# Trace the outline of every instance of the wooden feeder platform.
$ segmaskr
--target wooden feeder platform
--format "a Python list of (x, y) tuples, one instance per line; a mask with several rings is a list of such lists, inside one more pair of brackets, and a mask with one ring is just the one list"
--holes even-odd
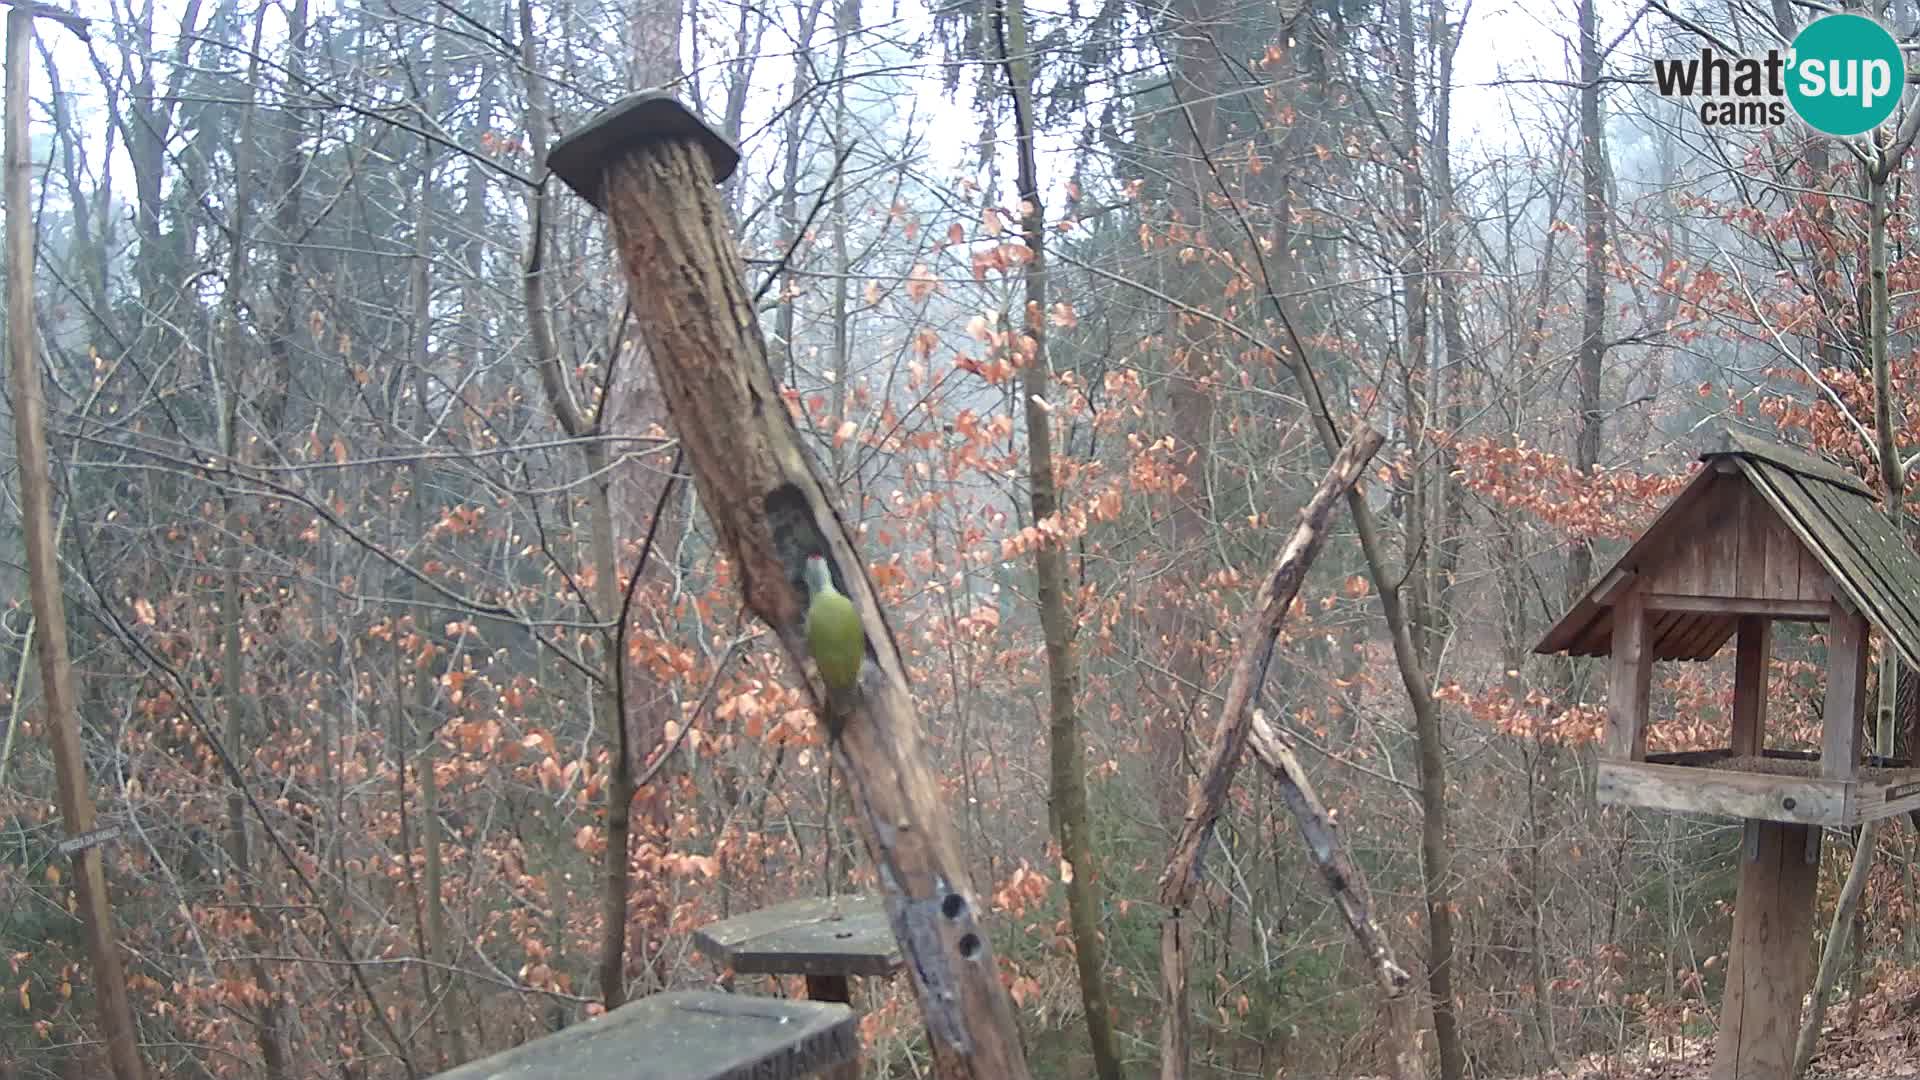
[(694, 932), (695, 946), (716, 963), (738, 974), (802, 975), (808, 978), (809, 998), (846, 1001), (846, 980), (853, 976), (890, 977), (902, 968), (901, 949), (878, 898), (852, 896), (833, 901), (822, 899), (799, 900), (726, 919)]
[(855, 1014), (847, 1005), (701, 991), (657, 992), (611, 1012), (439, 1075), (435, 1080), (535, 1080), (560, 1076), (570, 1080), (784, 1080), (812, 1076), (855, 1060), (859, 1049)]
[[(891, 977), (903, 966), (899, 944), (879, 898), (851, 896), (835, 899), (809, 899), (790, 902), (720, 921), (695, 932), (694, 945), (716, 963), (736, 974), (804, 975), (807, 997), (814, 1001), (851, 1003), (851, 977)], [(856, 1080), (860, 1065), (855, 1059), (826, 1074), (837, 1080)]]
[(1909, 768), (1906, 762), (1870, 757), (1851, 779), (1824, 778), (1818, 753), (1768, 749), (1755, 756), (1722, 749), (1646, 755), (1644, 762), (1603, 760), (1597, 765), (1596, 798), (1601, 803), (1705, 815), (1846, 828), (1920, 809), (1920, 769)]

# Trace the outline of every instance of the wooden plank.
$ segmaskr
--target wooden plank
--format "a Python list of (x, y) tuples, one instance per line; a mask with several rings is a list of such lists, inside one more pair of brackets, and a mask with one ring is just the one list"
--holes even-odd
[(1738, 480), (1737, 511), (1739, 553), (1738, 564), (1738, 578), (1734, 592), (1742, 597), (1781, 600), (1796, 598), (1768, 592), (1767, 573), (1767, 530), (1775, 526), (1774, 515), (1753, 490), (1751, 482), (1742, 473)]
[(1711, 593), (1712, 538), (1726, 505), (1726, 495), (1733, 480), (1712, 474), (1709, 480), (1690, 502), (1685, 516), (1664, 544), (1647, 552), (1637, 567), (1646, 581), (1643, 590), (1686, 595), (1707, 595)]
[(1739, 595), (1739, 559), (1742, 523), (1741, 506), (1747, 485), (1742, 477), (1736, 475), (1722, 478), (1716, 486), (1715, 497), (1698, 543), (1701, 549), (1705, 587), (1701, 595), (1726, 597)]
[(1871, 782), (1857, 782), (1852, 815), (1858, 823), (1909, 814), (1920, 809), (1920, 770), (1907, 770), (1883, 780)]
[(1771, 641), (1771, 620), (1760, 616), (1747, 615), (1740, 617), (1738, 624), (1731, 741), (1730, 748), (1734, 755), (1759, 755), (1764, 747)]
[(1827, 684), (1823, 709), (1821, 767), (1822, 775), (1829, 778), (1850, 779), (1857, 773), (1864, 706), (1867, 663), (1867, 623), (1863, 616), (1846, 614), (1836, 605), (1828, 626)]
[(554, 1077), (582, 1080), (794, 1080), (852, 1061), (858, 1051), (857, 1018), (847, 1005), (701, 991), (679, 991), (650, 995), (590, 1020), (438, 1075), (437, 1080), (535, 1080)]
[(1697, 622), (1696, 626), (1686, 639), (1679, 655), (1691, 660), (1706, 660), (1716, 654), (1720, 646), (1733, 635), (1737, 626), (1737, 618), (1730, 616), (1715, 616), (1702, 614), (1696, 616)]
[(1726, 642), (1734, 636), (1737, 626), (1737, 619), (1725, 619), (1715, 623), (1715, 633), (1705, 641), (1694, 659), (1707, 660), (1717, 655)]
[(1733, 750), (1722, 747), (1710, 749), (1687, 751), (1675, 751), (1647, 754), (1646, 763), (1691, 766), (1706, 765), (1733, 756)]
[(1833, 568), (1832, 587), (1858, 610), (1864, 612), (1883, 627), (1917, 626), (1902, 614), (1904, 598), (1888, 595), (1878, 572), (1873, 569), (1857, 542), (1862, 536), (1843, 527), (1841, 521), (1851, 516), (1849, 510), (1836, 501), (1848, 497), (1829, 486), (1784, 474), (1761, 474), (1768, 479), (1764, 489), (1777, 493), (1789, 510), (1796, 532), (1823, 563)]
[(1594, 589), (1594, 602), (1603, 605), (1613, 605), (1623, 591), (1637, 583), (1637, 575), (1633, 570), (1617, 565), (1604, 575)]
[(1701, 622), (1705, 617), (1695, 613), (1675, 612), (1665, 616), (1649, 614), (1649, 642), (1656, 660), (1683, 659), (1688, 656), (1687, 641), (1699, 630)]
[(1687, 596), (1659, 593), (1645, 595), (1644, 603), (1648, 610), (1656, 612), (1682, 612), (1761, 616), (1798, 621), (1821, 622), (1826, 620), (1830, 611), (1830, 602), (1823, 600), (1818, 602), (1795, 599), (1778, 599), (1710, 596)]
[(1800, 551), (1799, 592), (1801, 600), (1814, 603), (1824, 602), (1842, 594), (1825, 567), (1812, 551), (1802, 547)]
[[(1847, 544), (1832, 545), (1826, 510), (1808, 494), (1807, 487), (1793, 474), (1755, 465), (1750, 473), (1756, 488), (1775, 510), (1781, 521), (1799, 542), (1804, 552), (1799, 577), (1811, 576), (1830, 593), (1844, 593), (1850, 602), (1863, 603), (1854, 582), (1864, 578), (1864, 568), (1858, 564)], [(1799, 591), (1802, 598), (1813, 598), (1822, 588), (1802, 580)], [(1837, 580), (1826, 568), (1832, 565), (1844, 581)], [(1822, 488), (1817, 482), (1811, 482), (1812, 488)]]
[(1602, 760), (1596, 770), (1596, 798), (1602, 803), (1740, 819), (1754, 819), (1837, 826), (1845, 823), (1847, 782), (1842, 781), (1748, 773), (1700, 767)]
[(1823, 551), (1843, 550), (1862, 571), (1854, 580), (1877, 601), (1884, 601), (1886, 620), (1898, 626), (1902, 620), (1920, 623), (1920, 596), (1912, 595), (1917, 583), (1903, 571), (1913, 556), (1895, 543), (1890, 533), (1890, 525), (1872, 504), (1817, 485), (1802, 485), (1811, 501), (1825, 513), (1824, 530), (1830, 542), (1823, 545)]
[(1644, 758), (1650, 691), (1650, 680), (1653, 652), (1648, 636), (1648, 617), (1638, 592), (1630, 592), (1614, 607), (1614, 626), (1610, 666), (1611, 677), (1608, 710), (1608, 750), (1613, 758), (1636, 761)]
[(1722, 452), (1755, 457), (1786, 470), (1822, 480), (1858, 494), (1871, 496), (1871, 492), (1864, 481), (1839, 465), (1799, 449), (1729, 427), (1723, 432), (1718, 448), (1702, 455), (1703, 461)]
[(1742, 857), (1729, 962), (1716, 1051), (1710, 1075), (1713, 1080), (1785, 1080), (1789, 1078), (1803, 999), (1812, 975), (1812, 925), (1819, 866), (1806, 858), (1807, 845), (1815, 840), (1808, 826), (1765, 821), (1758, 824), (1758, 852), (1755, 858)]
[(1766, 505), (1768, 521), (1762, 534), (1765, 550), (1765, 595), (1784, 598), (1807, 599), (1800, 580), (1804, 545), (1779, 516), (1779, 512), (1762, 494), (1754, 480), (1749, 479), (1749, 491)]
[(694, 945), (710, 958), (738, 974), (793, 974), (809, 976), (889, 976), (899, 971), (903, 959), (881, 902), (877, 897), (853, 896), (833, 901), (823, 898), (799, 900), (729, 918), (694, 931)]
[(1649, 613), (1649, 632), (1648, 639), (1655, 661), (1687, 658), (1686, 642), (1699, 628), (1699, 616), (1693, 613), (1681, 612)]

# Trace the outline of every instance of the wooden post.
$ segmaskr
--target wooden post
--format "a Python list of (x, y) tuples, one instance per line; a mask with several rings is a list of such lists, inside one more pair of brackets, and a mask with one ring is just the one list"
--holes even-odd
[[(809, 975), (805, 977), (806, 995), (812, 1001), (844, 1004), (851, 1007), (851, 989), (849, 977), (843, 974), (833, 975)], [(862, 1063), (856, 1036), (853, 1054), (847, 1061), (821, 1070), (820, 1075), (821, 1080), (859, 1080), (862, 1073)]]
[(1764, 750), (1772, 619), (1762, 616), (1743, 615), (1738, 619), (1731, 746), (1734, 756), (1757, 756)]
[(1836, 602), (1829, 620), (1827, 679), (1823, 716), (1821, 775), (1826, 778), (1853, 779), (1857, 772), (1864, 707), (1867, 661), (1867, 622), (1863, 615), (1847, 611)]
[(1653, 653), (1643, 593), (1630, 589), (1614, 604), (1607, 734), (1609, 756), (1626, 761), (1642, 761), (1645, 757)]
[[(925, 1023), (938, 1076), (1022, 1080), (1029, 1075), (1019, 1035), (963, 858), (927, 758), (897, 645), (858, 557), (772, 375), (763, 336), (742, 278), (743, 266), (716, 183), (738, 162), (733, 147), (668, 95), (649, 91), (618, 102), (552, 148), (547, 163), (569, 186), (607, 213), (640, 329), (701, 499), (748, 608), (774, 631), (794, 672), (801, 673), (844, 766), (862, 831)], [(804, 635), (804, 559), (823, 554), (864, 625), (868, 653), (854, 691), (830, 699), (813, 671)]]
[(1802, 1002), (1811, 974), (1811, 943), (1818, 865), (1805, 858), (1815, 827), (1769, 821), (1748, 821), (1747, 828), (1758, 835), (1757, 859), (1743, 847), (1728, 972), (1711, 1080), (1791, 1080), (1791, 1067)]
[[(5, 82), (5, 178), (8, 345), (31, 610), (40, 640), (39, 656), (45, 712), (55, 764), (57, 800), (69, 838), (93, 831), (95, 815), (76, 718), (76, 705), (52, 510), (50, 458), (45, 431), (45, 404), (37, 359), (33, 275), (33, 223), (30, 184), (28, 85), (35, 15), (65, 16), (57, 9), (29, 5), (8, 7)], [(111, 1068), (116, 1080), (139, 1080), (144, 1075), (129, 1006), (123, 967), (113, 937), (112, 911), (104, 874), (102, 846), (85, 845), (72, 856), (74, 890), (94, 978), (95, 1001)]]

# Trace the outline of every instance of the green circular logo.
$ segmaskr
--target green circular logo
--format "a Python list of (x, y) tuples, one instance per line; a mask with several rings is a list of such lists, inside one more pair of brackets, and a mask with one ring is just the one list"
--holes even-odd
[(1898, 105), (1906, 80), (1906, 67), (1895, 38), (1877, 21), (1857, 14), (1835, 14), (1820, 18), (1803, 27), (1793, 40), (1786, 93), (1795, 112), (1810, 126), (1823, 133), (1844, 137), (1862, 134), (1884, 122)]

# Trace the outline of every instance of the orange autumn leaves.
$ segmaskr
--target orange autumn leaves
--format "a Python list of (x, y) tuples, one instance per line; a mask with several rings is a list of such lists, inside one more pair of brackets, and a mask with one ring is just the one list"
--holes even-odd
[(1692, 469), (1679, 474), (1645, 473), (1623, 468), (1604, 468), (1584, 475), (1576, 471), (1566, 457), (1524, 444), (1497, 441), (1487, 436), (1452, 441), (1456, 478), (1470, 490), (1510, 508), (1525, 511), (1568, 537), (1583, 539), (1627, 539), (1636, 536), (1654, 516), (1691, 479)]

